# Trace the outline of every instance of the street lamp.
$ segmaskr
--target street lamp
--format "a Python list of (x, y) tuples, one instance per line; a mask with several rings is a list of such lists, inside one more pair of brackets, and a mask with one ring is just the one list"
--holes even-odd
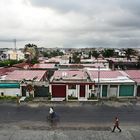
[(98, 66), (98, 90), (97, 97), (100, 98), (100, 84), (99, 86), (100, 82), (100, 66)]

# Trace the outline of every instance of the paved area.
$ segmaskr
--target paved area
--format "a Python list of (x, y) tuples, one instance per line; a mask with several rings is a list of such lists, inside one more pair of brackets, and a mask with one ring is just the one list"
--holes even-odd
[(6, 128), (0, 130), (0, 140), (139, 140), (140, 136), (140, 129), (138, 128), (132, 128), (128, 130), (128, 128), (123, 128), (123, 131), (120, 133), (117, 131), (114, 133), (108, 130), (105, 131), (101, 130), (100, 131), (96, 130), (73, 130), (69, 129), (63, 130), (59, 129), (45, 130), (35, 130), (27, 129), (29, 130), (15, 129)]
[[(16, 106), (16, 104), (1, 104), (0, 107), (1, 112), (0, 115), (0, 140), (140, 140), (140, 122), (139, 118), (140, 112), (140, 108), (139, 104), (127, 104), (123, 103), (119, 104), (117, 103), (113, 104), (109, 103), (103, 105), (81, 104), (71, 104), (67, 105), (59, 104), (53, 104), (57, 112), (58, 112), (62, 115), (60, 121), (60, 122), (51, 123), (45, 120), (46, 112), (48, 111), (50, 104), (46, 105), (38, 104), (32, 104)], [(121, 123), (120, 126), (123, 132), (119, 133), (116, 129), (115, 133), (111, 132), (113, 125), (112, 118), (118, 113), (121, 119)]]

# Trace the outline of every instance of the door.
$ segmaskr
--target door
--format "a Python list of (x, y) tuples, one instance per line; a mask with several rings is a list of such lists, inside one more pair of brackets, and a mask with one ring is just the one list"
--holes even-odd
[(109, 94), (108, 92), (108, 97), (117, 97), (118, 90), (118, 86), (116, 85), (110, 85)]
[(63, 98), (64, 97), (65, 99), (66, 95), (66, 85), (52, 85), (52, 97), (55, 98)]
[(41, 86), (35, 86), (34, 89), (35, 89), (34, 94), (35, 97), (47, 97), (49, 94), (49, 87)]
[(108, 86), (107, 85), (103, 85), (102, 88), (102, 97), (107, 97), (107, 88)]
[(22, 86), (22, 96), (26, 96), (26, 87), (24, 86)]
[(85, 85), (80, 85), (80, 97), (85, 97)]

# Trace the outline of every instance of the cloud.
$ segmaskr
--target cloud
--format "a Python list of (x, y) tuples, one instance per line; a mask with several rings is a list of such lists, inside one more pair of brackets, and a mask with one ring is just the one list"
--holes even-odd
[(50, 47), (64, 46), (63, 47), (125, 47), (140, 47), (139, 35), (140, 37), (140, 21), (139, 17), (140, 11), (139, 7), (140, 3), (139, 0), (90, 0), (58, 0), (60, 1), (52, 0), (1, 0), (0, 3), (0, 41), (0, 47), (6, 46), (10, 46), (6, 42), (4, 46), (4, 41), (7, 42), (16, 38), (18, 46), (23, 48), (26, 43), (34, 43), (39, 46)]

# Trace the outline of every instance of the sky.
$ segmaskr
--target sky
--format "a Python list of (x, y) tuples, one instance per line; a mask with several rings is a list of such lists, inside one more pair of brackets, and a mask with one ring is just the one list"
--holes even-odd
[(14, 47), (14, 39), (18, 40), (17, 41), (17, 48), (24, 47), (26, 44), (31, 43), (35, 44), (39, 47), (53, 48), (53, 47), (76, 48), (89, 48), (91, 47), (96, 48), (100, 47), (111, 48), (140, 48), (140, 0), (0, 0), (0, 48), (5, 47)]

